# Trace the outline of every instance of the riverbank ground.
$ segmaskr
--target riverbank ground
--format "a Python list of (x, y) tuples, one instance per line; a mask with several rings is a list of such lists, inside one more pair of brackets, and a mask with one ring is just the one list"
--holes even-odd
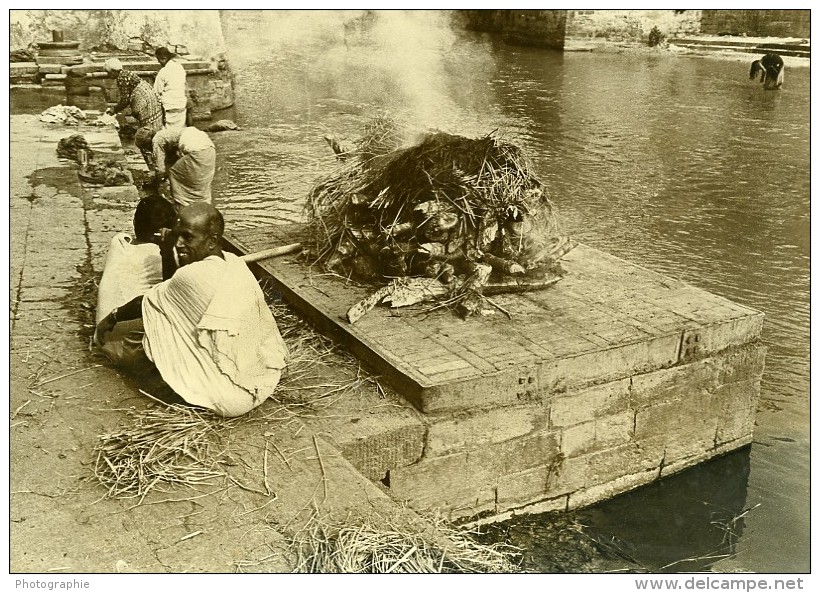
[[(142, 498), (111, 498), (93, 474), (100, 437), (123, 429), (155, 404), (90, 346), (97, 285), (110, 239), (115, 232), (129, 230), (138, 195), (135, 186), (97, 187), (79, 181), (76, 164), (56, 157), (58, 139), (81, 132), (94, 150), (128, 161), (129, 167), (141, 168), (139, 153), (125, 154), (114, 131), (82, 126), (78, 129), (39, 122), (36, 116), (21, 115), (10, 118), (10, 308), (10, 570), (15, 573), (198, 572), (290, 572), (296, 561), (287, 542), (317, 518), (330, 524), (362, 521), (388, 522), (410, 530), (429, 529), (432, 523), (395, 503), (343, 457), (339, 449), (364, 438), (345, 427), (384, 424), (374, 419), (389, 406), (391, 416), (412, 419), (410, 407), (369, 380), (360, 380), (359, 369), (325, 356), (305, 374), (326, 388), (318, 395), (296, 379), (288, 383), (288, 402), (269, 402), (243, 418), (224, 423), (219, 430), (220, 453), (213, 462), (219, 476), (202, 484), (175, 488), (159, 485)], [(319, 403), (299, 402), (298, 392), (323, 400)]]

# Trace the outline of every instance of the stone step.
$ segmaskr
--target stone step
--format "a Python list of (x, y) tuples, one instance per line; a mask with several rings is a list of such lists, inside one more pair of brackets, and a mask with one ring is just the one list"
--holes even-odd
[(80, 54), (75, 56), (37, 56), (36, 61), (37, 65), (46, 64), (58, 64), (69, 65), (80, 64), (83, 62), (83, 58)]
[[(96, 70), (102, 70), (102, 66), (106, 60), (112, 57), (117, 57), (122, 63), (126, 70), (139, 70), (156, 72), (161, 68), (160, 64), (153, 58), (146, 56), (133, 57), (127, 60), (119, 56), (112, 56), (91, 56), (91, 62), (89, 65), (96, 65)], [(207, 68), (211, 68), (211, 63), (207, 60), (198, 60), (194, 59), (188, 60), (183, 60), (180, 61), (186, 71)]]
[[(747, 46), (712, 46), (703, 44), (691, 45), (681, 44), (681, 47), (685, 47), (694, 50), (727, 51), (741, 53), (750, 53), (757, 54), (768, 53), (768, 50), (755, 49)], [(810, 58), (810, 53), (796, 50), (782, 50), (777, 52), (780, 55), (784, 57), (793, 57)]]
[(34, 62), (17, 62), (15, 63), (10, 63), (10, 76), (14, 77), (15, 76), (34, 75), (38, 73), (38, 65)]
[(746, 42), (735, 39), (724, 41), (712, 39), (684, 38), (668, 40), (672, 44), (693, 49), (703, 49), (715, 51), (730, 51), (748, 53), (762, 53), (775, 52), (783, 56), (800, 57), (810, 57), (810, 44), (780, 43), (775, 42), (769, 43), (761, 43), (757, 41)]

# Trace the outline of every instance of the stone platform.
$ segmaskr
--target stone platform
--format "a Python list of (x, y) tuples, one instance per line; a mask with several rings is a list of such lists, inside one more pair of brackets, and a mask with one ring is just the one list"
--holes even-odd
[[(345, 319), (347, 308), (374, 290), (305, 266), (292, 256), (259, 262), (260, 271), (270, 276), (284, 298), (324, 332), (344, 344), (419, 410), (425, 429), (422, 457), (408, 466), (389, 468), (384, 481), (395, 496), (417, 509), (449, 511), (451, 518), (498, 517), (512, 511), (574, 508), (596, 502), (750, 443), (765, 349), (758, 343), (764, 314), (581, 244), (563, 259), (568, 275), (552, 288), (537, 292), (492, 297), (508, 313), (463, 320), (444, 308), (430, 313), (423, 304), (401, 309), (375, 308), (353, 325)], [(237, 252), (248, 253), (305, 239), (299, 226), (261, 228), (226, 237)]]

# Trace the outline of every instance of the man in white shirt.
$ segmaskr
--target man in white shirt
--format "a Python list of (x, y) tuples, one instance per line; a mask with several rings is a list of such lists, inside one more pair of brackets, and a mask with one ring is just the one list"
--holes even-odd
[(156, 176), (159, 181), (167, 176), (170, 184), (172, 198), (177, 209), (195, 202), (212, 203), (211, 187), (215, 171), (215, 147), (206, 133), (194, 127), (164, 128), (152, 136), (149, 132), (138, 131), (134, 141), (140, 150), (152, 150)]
[(154, 85), (154, 90), (160, 98), (164, 112), (166, 128), (180, 128), (185, 126), (187, 101), (186, 88), (186, 71), (175, 55), (164, 47), (159, 47), (154, 54), (162, 67), (158, 73)]
[(173, 234), (180, 267), (172, 276), (126, 304), (116, 308), (97, 324), (98, 343), (104, 345), (108, 334), (120, 323), (142, 317), (145, 333), (142, 343), (145, 360), (152, 362), (171, 392), (164, 401), (205, 407), (220, 415), (231, 417), (245, 414), (272, 396), (287, 365), (288, 351), (257, 281), (241, 258), (221, 250), (224, 220), (216, 209), (206, 203), (195, 203), (180, 210)]

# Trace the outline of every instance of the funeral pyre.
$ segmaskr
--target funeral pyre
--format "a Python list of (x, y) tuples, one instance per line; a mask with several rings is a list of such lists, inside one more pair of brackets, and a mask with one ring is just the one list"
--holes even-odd
[(469, 138), (440, 131), (427, 132), (409, 146), (400, 142), (406, 131), (387, 118), (378, 118), (366, 127), (364, 136), (346, 151), (334, 139), (326, 138), (342, 162), (340, 168), (316, 184), (309, 194), (306, 210), (312, 244), (310, 252), (315, 263), (344, 276), (371, 283), (388, 284), (351, 308), (347, 317), (352, 324), (379, 302), (395, 307), (434, 300), (434, 307), (452, 307), (465, 317), (495, 309), (508, 313), (489, 297), (495, 294), (543, 289), (557, 282), (564, 273), (558, 260), (575, 246), (567, 237), (560, 236), (554, 208), (521, 148), (492, 134), (479, 138)]

